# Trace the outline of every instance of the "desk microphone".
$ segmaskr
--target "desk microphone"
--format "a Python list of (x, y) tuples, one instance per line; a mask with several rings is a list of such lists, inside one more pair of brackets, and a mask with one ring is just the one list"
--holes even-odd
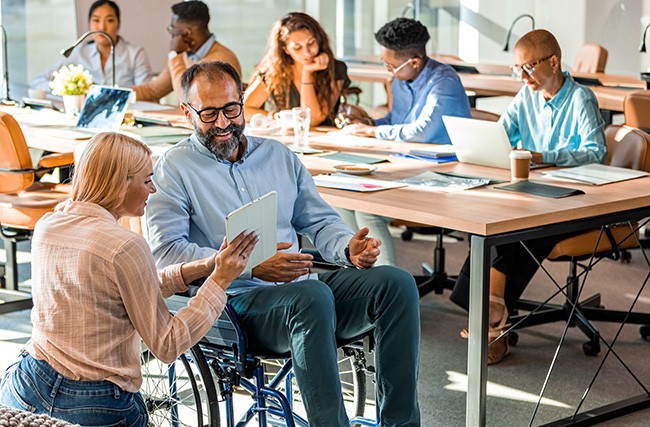
[(521, 19), (525, 17), (530, 18), (530, 19), (532, 23), (532, 30), (536, 29), (535, 28), (535, 21), (533, 16), (529, 14), (523, 14), (515, 18), (510, 27), (508, 31), (505, 44), (503, 49), (504, 53), (509, 51), (509, 41), (515, 24)]
[(100, 34), (107, 38), (111, 46), (111, 51), (110, 51), (112, 67), (112, 86), (115, 87), (116, 86), (115, 71), (115, 61), (114, 42), (110, 36), (106, 33), (98, 30), (92, 31), (87, 31), (80, 36), (70, 47), (66, 49), (62, 49), (60, 52), (64, 57), (68, 58), (76, 46), (80, 44), (84, 39), (90, 35), (95, 34)]
[(643, 33), (642, 42), (639, 48), (639, 52), (644, 53), (646, 53), (646, 36), (649, 26), (650, 28), (650, 23), (648, 23), (645, 28)]
[(9, 80), (8, 61), (7, 36), (6, 31), (4, 26), (0, 24), (0, 28), (2, 33), (3, 44), (2, 42), (3, 56), (2, 64), (3, 70), (3, 78), (4, 88), (3, 97), (1, 103), (7, 105), (14, 105), (16, 102), (10, 98), (9, 91)]

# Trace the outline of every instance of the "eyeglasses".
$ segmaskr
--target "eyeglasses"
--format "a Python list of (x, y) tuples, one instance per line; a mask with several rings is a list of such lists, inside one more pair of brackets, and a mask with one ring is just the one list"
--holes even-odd
[(199, 117), (202, 122), (208, 124), (215, 123), (218, 119), (219, 113), (222, 112), (226, 119), (232, 120), (238, 117), (242, 114), (243, 110), (243, 103), (239, 102), (231, 102), (220, 108), (212, 107), (206, 108), (202, 110), (198, 110), (196, 109), (188, 103), (185, 104), (190, 107)]
[(407, 65), (414, 59), (417, 57), (412, 57), (407, 60), (400, 65), (398, 67), (394, 68), (389, 64), (385, 62), (383, 62), (384, 65), (387, 70), (388, 71), (393, 74), (396, 74)]
[(521, 77), (524, 71), (528, 76), (532, 76), (535, 70), (534, 67), (545, 61), (549, 60), (553, 55), (550, 55), (546, 57), (531, 63), (520, 65), (514, 65), (510, 67), (512, 71), (513, 76), (519, 78)]

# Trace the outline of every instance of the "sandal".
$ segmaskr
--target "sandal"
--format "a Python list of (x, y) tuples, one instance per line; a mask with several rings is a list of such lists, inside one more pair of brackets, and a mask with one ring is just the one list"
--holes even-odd
[[(504, 357), (509, 354), (509, 349), (507, 337), (503, 336), (503, 332), (509, 328), (508, 318), (509, 316), (504, 299), (496, 296), (490, 296), (490, 302), (503, 306), (504, 312), (502, 317), (498, 324), (489, 327), (488, 332), (488, 339), (487, 364), (490, 365), (496, 364), (502, 361)], [(469, 338), (469, 332), (467, 327), (460, 332), (461, 337), (465, 338)]]

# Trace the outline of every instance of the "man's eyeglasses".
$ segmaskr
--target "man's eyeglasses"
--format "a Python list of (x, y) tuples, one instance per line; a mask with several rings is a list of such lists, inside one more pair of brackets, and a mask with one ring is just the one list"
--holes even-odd
[(243, 110), (243, 103), (239, 102), (231, 102), (220, 108), (212, 107), (206, 108), (202, 110), (198, 110), (196, 109), (188, 103), (185, 104), (190, 107), (199, 117), (202, 122), (208, 124), (214, 123), (218, 118), (220, 112), (223, 112), (223, 114), (227, 119), (232, 120), (238, 117), (242, 114)]
[(529, 76), (533, 75), (535, 70), (534, 67), (545, 61), (549, 60), (553, 55), (548, 56), (534, 62), (526, 64), (520, 65), (522, 66), (516, 65), (511, 66), (512, 73), (514, 77), (520, 78), (524, 72)]
[(383, 62), (384, 65), (387, 70), (388, 71), (393, 74), (396, 74), (413, 60), (416, 57), (412, 57), (407, 60), (400, 65), (398, 67), (394, 68), (389, 64), (385, 62)]

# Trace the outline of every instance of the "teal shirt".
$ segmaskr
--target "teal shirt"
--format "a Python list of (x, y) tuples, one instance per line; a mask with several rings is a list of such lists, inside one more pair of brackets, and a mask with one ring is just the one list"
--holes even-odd
[(526, 85), (520, 90), (499, 121), (504, 125), (513, 147), (519, 145), (524, 149), (542, 153), (544, 163), (553, 164), (560, 166), (572, 166), (593, 163), (604, 163), (607, 158), (606, 142), (603, 130), (605, 125), (599, 110), (597, 101), (592, 91), (585, 87), (576, 83), (569, 74), (565, 72), (565, 81), (559, 92), (547, 102), (540, 91), (533, 92)]

